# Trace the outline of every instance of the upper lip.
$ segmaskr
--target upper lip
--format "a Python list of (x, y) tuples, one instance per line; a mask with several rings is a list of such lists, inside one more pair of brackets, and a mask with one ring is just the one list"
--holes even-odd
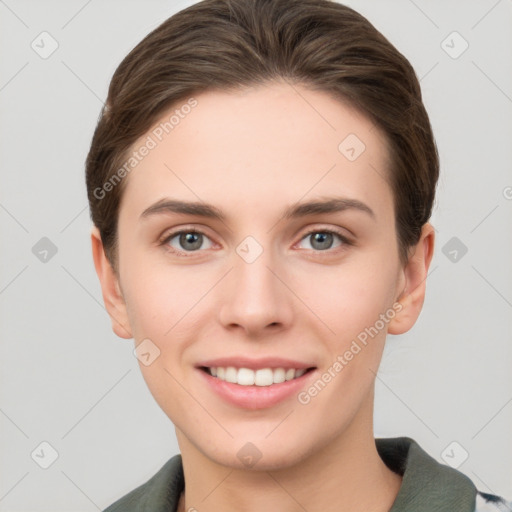
[(232, 356), (207, 360), (200, 362), (196, 367), (225, 367), (246, 368), (255, 370), (265, 368), (306, 369), (315, 367), (315, 365), (285, 358), (275, 357), (253, 358), (249, 358), (245, 356), (234, 357)]

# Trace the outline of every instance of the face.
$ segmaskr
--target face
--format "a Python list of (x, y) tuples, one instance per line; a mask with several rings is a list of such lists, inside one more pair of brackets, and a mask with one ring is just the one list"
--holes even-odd
[[(140, 369), (156, 401), (176, 426), (178, 438), (214, 461), (234, 467), (246, 464), (245, 452), (261, 458), (259, 467), (287, 467), (317, 452), (345, 434), (370, 428), (374, 380), (383, 351), (386, 333), (399, 321), (401, 305), (395, 302), (407, 284), (407, 272), (399, 261), (392, 192), (388, 183), (387, 150), (383, 135), (368, 119), (349, 106), (322, 93), (280, 83), (235, 92), (209, 92), (195, 96), (197, 103), (168, 133), (152, 129), (134, 145), (134, 150), (150, 138), (157, 143), (128, 175), (119, 213), (119, 282), (122, 298), (116, 314), (124, 316), (141, 355)], [(245, 386), (224, 381), (236, 379), (276, 384)]]

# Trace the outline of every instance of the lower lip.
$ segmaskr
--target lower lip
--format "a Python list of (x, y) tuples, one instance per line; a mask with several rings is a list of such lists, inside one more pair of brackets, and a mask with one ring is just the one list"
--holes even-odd
[(316, 370), (311, 370), (299, 377), (282, 383), (274, 384), (267, 386), (258, 386), (254, 385), (246, 386), (227, 382), (212, 376), (204, 370), (196, 369), (210, 387), (219, 395), (228, 402), (236, 406), (247, 409), (262, 409), (271, 407), (288, 398), (293, 395), (297, 395)]

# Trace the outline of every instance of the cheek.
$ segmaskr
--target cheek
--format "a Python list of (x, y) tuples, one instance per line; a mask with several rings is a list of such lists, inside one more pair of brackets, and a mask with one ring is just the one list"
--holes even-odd
[(172, 327), (172, 317), (169, 313), (173, 311), (173, 306), (172, 302), (173, 298), (171, 293), (165, 293), (161, 286), (155, 283), (144, 274), (139, 280), (133, 275), (130, 284), (126, 291), (125, 297), (127, 308), (129, 318), (135, 340), (138, 341), (144, 338), (159, 339), (163, 337), (164, 333)]
[[(294, 322), (317, 330), (324, 329), (323, 335), (344, 344), (357, 336), (361, 332), (375, 324), (381, 314), (392, 306), (397, 274), (393, 271), (392, 258), (379, 257), (374, 253), (366, 258), (349, 258), (338, 265), (326, 265), (301, 262), (282, 269), (285, 280), (293, 285), (289, 300), (296, 314)], [(204, 318), (205, 308), (216, 307), (211, 302), (216, 294), (205, 297), (209, 287), (206, 283), (215, 283), (225, 270), (212, 265), (165, 265), (149, 262), (133, 251), (126, 261), (123, 285), (128, 312), (135, 339), (154, 338), (163, 350), (168, 350), (167, 343), (171, 338), (187, 337), (185, 332), (199, 322), (203, 323), (213, 319)]]
[(143, 254), (138, 255), (133, 251), (130, 258), (126, 258), (123, 279), (123, 289), (131, 326), (136, 340), (147, 337), (154, 337), (164, 343), (169, 338), (173, 336), (176, 331), (188, 322), (195, 306), (207, 290), (206, 285), (209, 281), (204, 274), (196, 270), (191, 266), (181, 266), (162, 263), (160, 257), (157, 262)]
[(374, 325), (381, 315), (393, 305), (397, 277), (396, 272), (390, 263), (379, 261), (375, 258), (364, 260), (342, 263), (338, 266), (324, 267), (318, 267), (317, 271), (310, 271), (303, 275), (296, 274), (294, 290), (297, 294), (315, 315), (311, 314), (311, 318), (319, 319), (327, 327), (331, 337), (343, 343), (355, 337), (366, 328)]
[[(145, 343), (148, 338), (151, 342), (149, 351), (157, 355), (147, 366), (140, 358), (139, 365), (143, 377), (154, 398), (161, 408), (173, 418), (184, 416), (183, 404), (187, 404), (189, 398), (179, 384), (185, 381), (183, 371), (183, 354), (189, 342), (190, 335), (189, 330), (196, 320), (193, 302), (197, 302), (196, 295), (204, 294), (204, 290), (187, 289), (185, 278), (179, 278), (180, 272), (171, 273), (167, 268), (167, 274), (164, 269), (146, 265), (145, 270), (131, 274), (126, 293), (126, 301), (131, 324), (136, 344)], [(184, 288), (187, 292), (183, 293)]]

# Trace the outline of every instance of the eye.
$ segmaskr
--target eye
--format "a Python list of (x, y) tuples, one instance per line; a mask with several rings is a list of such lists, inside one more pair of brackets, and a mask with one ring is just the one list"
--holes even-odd
[[(173, 253), (179, 256), (192, 256), (194, 252), (200, 252), (201, 249), (209, 249), (213, 247), (213, 244), (208, 236), (202, 232), (194, 228), (184, 229), (165, 235), (160, 244)], [(301, 239), (301, 242), (305, 241), (309, 241), (309, 247), (304, 248), (313, 250), (317, 252), (325, 252), (337, 247), (352, 245), (352, 242), (344, 235), (334, 230), (327, 230), (318, 229), (307, 232)], [(337, 238), (339, 243), (333, 246)]]
[(336, 238), (342, 242), (335, 247), (339, 247), (345, 245), (351, 245), (350, 240), (339, 232), (331, 230), (317, 230), (319, 229), (308, 232), (300, 241), (306, 240), (310, 240), (310, 247), (306, 247), (306, 249), (312, 249), (316, 251), (325, 251), (333, 248), (333, 241)]
[[(184, 230), (177, 231), (166, 236), (161, 242), (161, 244), (167, 246), (173, 253), (180, 254), (194, 252), (198, 252), (201, 248), (206, 249), (213, 247), (211, 241), (204, 233), (195, 229), (186, 229)], [(204, 247), (203, 245), (206, 240), (208, 246)]]

